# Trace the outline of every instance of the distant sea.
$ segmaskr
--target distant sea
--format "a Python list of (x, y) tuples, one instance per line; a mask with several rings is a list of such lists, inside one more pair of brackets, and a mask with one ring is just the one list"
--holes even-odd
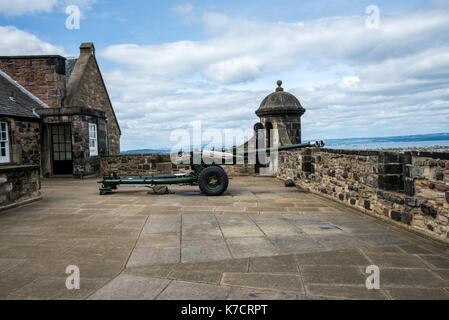
[(412, 148), (449, 147), (449, 140), (440, 140), (436, 141), (407, 141), (383, 142), (357, 143), (347, 144), (331, 143), (327, 143), (325, 147), (327, 148), (344, 149), (381, 149)]
[[(449, 147), (449, 133), (437, 133), (433, 134), (414, 135), (402, 136), (381, 137), (361, 138), (329, 139), (324, 139), (326, 148), (345, 149), (394, 149), (401, 148), (399, 149), (414, 148), (428, 148)], [(162, 148), (160, 149), (143, 149), (123, 151), (122, 154), (153, 153), (169, 153), (171, 148)], [(203, 148), (208, 145), (205, 144), (201, 147)], [(308, 140), (304, 140), (306, 143)]]
[(434, 134), (413, 135), (403, 136), (377, 137), (367, 138), (330, 139), (325, 140), (326, 146), (328, 148), (353, 149), (375, 149), (418, 148), (445, 147), (449, 147), (449, 133), (436, 133)]

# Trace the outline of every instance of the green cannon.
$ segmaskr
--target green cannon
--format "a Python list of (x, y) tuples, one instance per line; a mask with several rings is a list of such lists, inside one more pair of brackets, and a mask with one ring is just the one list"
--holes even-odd
[(208, 196), (217, 196), (222, 194), (227, 190), (228, 184), (228, 177), (225, 171), (220, 165), (234, 165), (242, 160), (248, 160), (249, 155), (260, 153), (286, 150), (309, 147), (323, 147), (325, 142), (321, 141), (312, 142), (275, 147), (249, 150), (244, 150), (237, 152), (237, 148), (234, 146), (231, 152), (208, 150), (198, 151), (200, 158), (199, 164), (195, 164), (195, 152), (189, 154), (190, 167), (192, 172), (184, 174), (169, 174), (142, 176), (126, 177), (120, 177), (115, 173), (111, 173), (103, 175), (103, 180), (99, 181), (102, 185), (99, 190), (101, 195), (111, 193), (120, 185), (141, 185), (153, 188), (153, 186), (174, 184), (183, 185), (198, 185), (201, 191)]

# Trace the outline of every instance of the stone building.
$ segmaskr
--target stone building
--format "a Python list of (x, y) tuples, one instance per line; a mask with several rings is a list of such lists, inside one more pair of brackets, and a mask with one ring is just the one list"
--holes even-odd
[(39, 180), (41, 145), (41, 119), (35, 110), (46, 106), (42, 102), (19, 85), (7, 75), (0, 70), (0, 207), (4, 207), (16, 202), (22, 202), (38, 198), (40, 189)]
[(278, 129), (279, 139), (279, 145), (285, 145), (301, 143), (301, 121), (300, 117), (304, 114), (306, 110), (301, 105), (298, 99), (293, 95), (283, 90), (282, 86), (282, 81), (278, 79), (277, 84), (278, 86), (275, 91), (264, 98), (259, 107), (255, 112), (266, 130), (266, 145), (270, 147), (270, 129)]
[(80, 47), (80, 54), (78, 58), (67, 58), (57, 55), (35, 56), (12, 56), (0, 57), (0, 69), (31, 95), (41, 102), (40, 106), (33, 107), (34, 113), (39, 114), (40, 130), (40, 156), (41, 176), (71, 175), (81, 177), (98, 173), (100, 169), (100, 156), (120, 154), (120, 139), (121, 131), (115, 114), (95, 56), (95, 49), (93, 43), (83, 43)]
[(115, 155), (120, 153), (120, 139), (121, 131), (105, 85), (95, 56), (95, 49), (93, 43), (83, 43), (80, 47), (80, 54), (77, 59), (66, 59), (66, 75), (65, 77), (67, 82), (66, 93), (63, 103), (63, 107), (76, 107), (81, 106), (101, 111), (105, 113), (106, 117), (106, 146), (105, 154)]

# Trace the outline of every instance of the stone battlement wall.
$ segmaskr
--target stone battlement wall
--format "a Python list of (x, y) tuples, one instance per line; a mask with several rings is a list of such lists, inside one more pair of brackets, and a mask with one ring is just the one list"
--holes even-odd
[(283, 179), (289, 178), (293, 179), (297, 186), (333, 199), (368, 213), (372, 213), (408, 226), (413, 229), (428, 233), (445, 241), (449, 241), (448, 213), (449, 209), (449, 153), (425, 152), (403, 152), (321, 149), (312, 148), (295, 151), (284, 151), (279, 153), (279, 166), (276, 177)]
[(121, 176), (139, 176), (177, 172), (181, 172), (185, 166), (179, 166), (173, 165), (170, 161), (170, 154), (163, 154), (150, 153), (146, 154), (124, 154), (108, 156), (101, 156), (101, 170), (106, 173), (109, 172), (114, 172)]
[[(101, 168), (102, 172), (114, 172), (121, 176), (142, 176), (155, 174), (176, 173), (189, 173), (191, 170), (189, 165), (177, 165), (171, 163), (169, 154), (163, 154), (149, 153), (147, 154), (125, 154), (101, 157)], [(224, 165), (223, 167), (229, 176), (248, 175), (254, 172), (254, 165), (246, 164), (241, 164), (237, 165)]]
[(449, 237), (448, 229), (449, 207), (449, 153), (433, 152), (406, 152), (405, 183), (405, 201), (406, 211), (413, 217), (412, 221), (412, 225), (417, 228), (443, 236)]

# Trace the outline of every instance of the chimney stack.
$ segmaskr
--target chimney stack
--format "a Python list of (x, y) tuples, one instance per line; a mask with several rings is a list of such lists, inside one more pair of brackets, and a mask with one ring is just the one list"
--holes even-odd
[(83, 55), (90, 55), (95, 56), (95, 48), (92, 42), (87, 42), (89, 43), (82, 43), (80, 46), (80, 56)]

